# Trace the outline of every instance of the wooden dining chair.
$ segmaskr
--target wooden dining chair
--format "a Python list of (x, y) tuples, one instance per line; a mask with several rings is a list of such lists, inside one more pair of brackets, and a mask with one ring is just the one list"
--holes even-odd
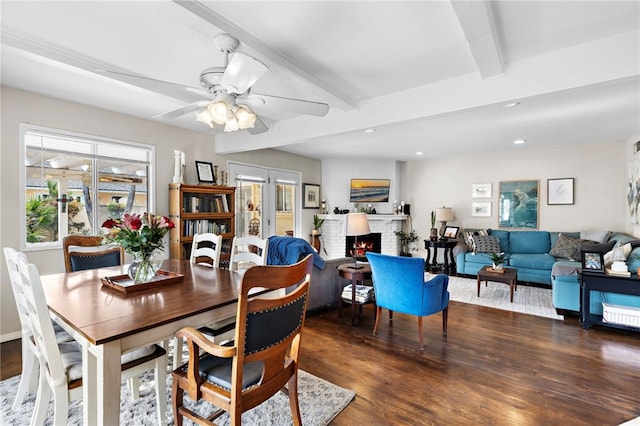
[(232, 242), (231, 249), (229, 269), (234, 270), (246, 269), (246, 268), (257, 265), (267, 265), (268, 243), (268, 239), (262, 239), (256, 236), (249, 235), (251, 236), (238, 237), (234, 237)]
[[(3, 249), (19, 319), (21, 327), (21, 349), (22, 369), (19, 383), (12, 406), (12, 410), (17, 411), (27, 395), (34, 394), (36, 390), (39, 371), (39, 365), (37, 357), (38, 353), (33, 336), (29, 315), (26, 304), (26, 298), (20, 280), (18, 266), (18, 258), (21, 257), (26, 261), (26, 256), (12, 248), (8, 247), (4, 247)], [(52, 321), (56, 340), (59, 343), (67, 342), (73, 340), (72, 336), (65, 331), (56, 323)]]
[(211, 233), (200, 233), (193, 236), (190, 258), (190, 263), (206, 263), (215, 268), (218, 268), (220, 264), (220, 257), (222, 249), (222, 237), (223, 236)]
[[(37, 397), (31, 421), (32, 425), (44, 424), (51, 394), (53, 392), (54, 408), (53, 425), (60, 426), (67, 424), (69, 401), (82, 398), (82, 346), (77, 342), (57, 343), (38, 269), (23, 256), (17, 257), (19, 283), (23, 287), (30, 324), (39, 364), (39, 375)], [(157, 417), (158, 424), (165, 422), (166, 403), (166, 351), (158, 345), (151, 345), (144, 348), (130, 351), (122, 355), (121, 376), (123, 380), (133, 377), (154, 369)]]
[[(288, 394), (294, 426), (301, 424), (297, 387), (300, 342), (304, 321), (313, 262), (313, 256), (309, 255), (298, 263), (286, 266), (256, 266), (248, 269), (243, 276), (238, 301), (234, 344), (222, 345), (210, 342), (202, 333), (189, 326), (180, 330), (175, 335), (186, 339), (189, 352), (189, 362), (173, 371), (172, 404), (175, 424), (182, 425), (185, 417), (199, 424), (213, 425), (213, 420), (225, 412), (229, 413), (231, 425), (240, 425), (242, 413), (259, 405), (281, 390)], [(217, 407), (209, 418), (204, 418), (185, 405), (184, 396), (185, 391), (191, 401), (205, 400)], [(282, 296), (272, 297), (249, 296), (256, 287), (281, 291)], [(285, 288), (296, 287), (292, 292), (284, 294)]]
[(65, 263), (65, 271), (70, 272), (111, 266), (115, 266), (124, 264), (124, 250), (119, 246), (116, 247), (104, 245), (100, 236), (66, 236), (63, 240), (63, 251)]

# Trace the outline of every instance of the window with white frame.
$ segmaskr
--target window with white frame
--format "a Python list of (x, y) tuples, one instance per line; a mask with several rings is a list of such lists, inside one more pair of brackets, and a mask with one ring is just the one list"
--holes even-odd
[(21, 200), (24, 207), (22, 234), (23, 249), (53, 248), (59, 246), (66, 235), (99, 235), (101, 223), (108, 218), (119, 218), (126, 212), (141, 213), (151, 210), (154, 196), (150, 190), (153, 186), (150, 182), (154, 160), (155, 148), (151, 145), (122, 141), (23, 124), (20, 129), (22, 151), (24, 155), (24, 166), (21, 177), (22, 187)]

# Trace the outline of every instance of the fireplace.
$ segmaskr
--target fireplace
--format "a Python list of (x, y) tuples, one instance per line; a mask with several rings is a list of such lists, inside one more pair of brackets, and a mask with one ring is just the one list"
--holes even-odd
[[(366, 253), (368, 252), (381, 253), (381, 245), (382, 233), (370, 233), (370, 234), (359, 236), (357, 238), (357, 260), (367, 262)], [(357, 237), (351, 236), (347, 236), (345, 246), (345, 257), (354, 257), (354, 244)]]

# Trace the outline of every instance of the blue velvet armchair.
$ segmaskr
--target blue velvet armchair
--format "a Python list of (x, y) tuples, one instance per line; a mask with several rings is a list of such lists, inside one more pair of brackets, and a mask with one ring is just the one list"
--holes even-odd
[(391, 324), (394, 311), (418, 317), (418, 327), (420, 351), (424, 351), (422, 324), (422, 317), (442, 311), (443, 325), (443, 337), (447, 332), (447, 319), (449, 298), (448, 285), (448, 275), (440, 274), (425, 282), (424, 277), (425, 261), (421, 258), (417, 258), (386, 255), (368, 252), (367, 257), (370, 264), (377, 308), (377, 312), (373, 334), (376, 335), (383, 309), (388, 309)]

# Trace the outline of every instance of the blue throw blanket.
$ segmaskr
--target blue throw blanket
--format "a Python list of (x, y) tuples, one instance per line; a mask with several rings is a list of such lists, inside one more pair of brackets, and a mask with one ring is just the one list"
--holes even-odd
[(268, 238), (268, 248), (267, 265), (288, 265), (296, 263), (309, 254), (313, 254), (313, 262), (314, 266), (320, 269), (324, 269), (325, 265), (325, 261), (311, 246), (306, 240), (294, 237), (284, 236), (272, 236)]

